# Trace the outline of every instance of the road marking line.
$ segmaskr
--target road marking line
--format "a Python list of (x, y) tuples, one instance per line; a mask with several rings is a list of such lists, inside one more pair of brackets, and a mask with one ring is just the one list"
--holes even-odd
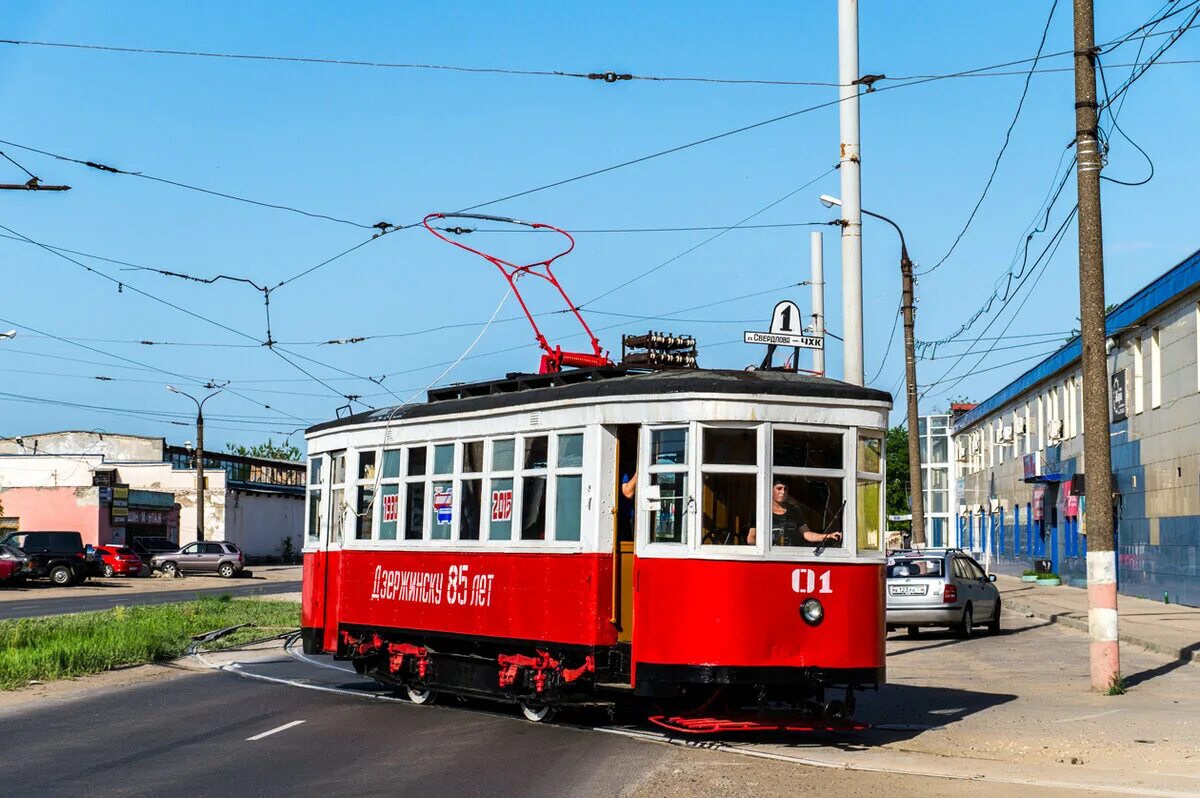
[(278, 727), (247, 738), (246, 741), (256, 741), (302, 724), (306, 722), (305, 720), (297, 720), (282, 725)]
[(1072, 718), (1060, 719), (1051, 722), (1055, 723), (1061, 723), (1074, 722), (1097, 718), (1124, 711), (1121, 709), (1113, 709), (1106, 711)]

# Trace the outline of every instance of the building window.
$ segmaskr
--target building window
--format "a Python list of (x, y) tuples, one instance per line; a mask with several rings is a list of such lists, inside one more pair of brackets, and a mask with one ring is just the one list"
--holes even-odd
[(1151, 407), (1155, 409), (1161, 406), (1162, 399), (1161, 395), (1162, 377), (1160, 329), (1156, 327), (1152, 329), (1150, 353), (1151, 387)]
[(1133, 364), (1134, 400), (1134, 414), (1141, 414), (1144, 409), (1144, 382), (1143, 351), (1141, 336), (1133, 338), (1130, 345)]
[(1036, 417), (1038, 440), (1038, 452), (1045, 450), (1046, 424), (1046, 404), (1043, 396), (1039, 395), (1037, 398), (1037, 419)]

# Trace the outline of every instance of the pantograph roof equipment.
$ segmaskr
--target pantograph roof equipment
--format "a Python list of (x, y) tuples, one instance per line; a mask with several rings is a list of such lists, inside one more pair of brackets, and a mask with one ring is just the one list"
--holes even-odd
[[(424, 218), (423, 225), (438, 238), (466, 251), (476, 254), (496, 266), (505, 277), (533, 329), (538, 344), (543, 351), (540, 366), (541, 374), (557, 373), (566, 367), (596, 368), (611, 366), (612, 362), (583, 318), (578, 307), (570, 299), (552, 271), (552, 263), (573, 251), (575, 239), (566, 231), (551, 225), (498, 216), (466, 213), (431, 213)], [(431, 225), (432, 220), (471, 219), (524, 226), (536, 230), (552, 231), (565, 237), (569, 243), (566, 249), (547, 259), (523, 265), (510, 262), (447, 237), (442, 231)], [(527, 275), (536, 276), (549, 282), (561, 295), (569, 310), (579, 322), (590, 339), (592, 352), (565, 352), (561, 346), (551, 346), (540, 330), (521, 293), (517, 281)], [(456, 234), (469, 233), (470, 228), (445, 228), (446, 232)]]

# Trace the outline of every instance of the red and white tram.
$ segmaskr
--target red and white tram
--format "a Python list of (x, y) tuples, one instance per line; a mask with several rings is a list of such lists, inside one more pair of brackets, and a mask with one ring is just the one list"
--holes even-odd
[[(364, 413), (314, 426), (307, 433), (310, 462), (301, 631), (306, 652), (330, 652), (421, 703), (442, 693), (491, 697), (519, 703), (529, 719), (545, 719), (556, 707), (617, 701), (623, 693), (681, 707), (702, 703), (718, 690), (740, 708), (801, 707), (821, 720), (848, 714), (854, 690), (877, 687), (884, 679), (884, 438), (891, 396), (880, 391), (787, 371), (682, 370), (641, 373), (619, 368), (595, 368), (433, 389), (424, 403)], [(692, 719), (680, 712), (672, 723), (687, 730)]]

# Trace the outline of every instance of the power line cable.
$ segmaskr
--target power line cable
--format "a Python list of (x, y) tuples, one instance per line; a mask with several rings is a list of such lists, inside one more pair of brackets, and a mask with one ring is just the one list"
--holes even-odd
[[(1038, 275), (1024, 299), (1016, 306), (1016, 310), (1003, 329), (1001, 336), (1005, 335), (1036, 288), (1058, 248), (1065, 237), (1065, 233), (1078, 211), (1077, 204), (1065, 218), (1034, 264), (1034, 268), (1028, 272), (1012, 295), (1016, 296), (1026, 279), (1036, 271)], [(950, 391), (973, 373), (997, 345), (994, 341), (991, 346), (983, 353), (972, 368), (958, 378), (943, 393)], [(937, 384), (941, 384), (950, 373), (967, 357), (972, 353), (973, 345), (956, 359), (954, 363), (943, 373)], [(1001, 317), (1004, 307), (1000, 313), (996, 314), (985, 328), (984, 333)], [(922, 399), (928, 393), (928, 389), (920, 395)], [(1038, 262), (1042, 263), (1039, 271)]]
[[(1031, 355), (1024, 356), (1018, 359), (976, 370), (965, 376), (972, 376), (985, 373), (1032, 360), (1043, 359), (1053, 354), (1062, 347), (1060, 347)], [(942, 379), (929, 384), (919, 385), (926, 393), (931, 389), (941, 384), (958, 378), (951, 377), (951, 378)], [(939, 392), (939, 394), (946, 393), (949, 389), (946, 391)]]
[(816, 183), (836, 171), (838, 167), (834, 166), (813, 178), (802, 185), (754, 212), (737, 223), (716, 233), (678, 254), (642, 272), (612, 288), (582, 303), (578, 307), (582, 309), (654, 273), (719, 238), (732, 230), (766, 212)]
[[(831, 81), (740, 78), (701, 76), (642, 75), (612, 71), (589, 71), (543, 70), (497, 67), (480, 67), (444, 64), (410, 63), (308, 56), (294, 56), (119, 46), (74, 42), (58, 42), (1, 38), (0, 44), (19, 46), (94, 51), (129, 54), (308, 64), (390, 69), (453, 72), (457, 73), (581, 79), (611, 83), (631, 81), (708, 83), (713, 84), (840, 88), (842, 84)], [(1021, 59), (990, 67), (982, 67), (970, 72), (1025, 63), (1030, 59)], [(906, 80), (916, 77), (932, 77), (927, 75), (896, 77), (881, 76), (881, 79)], [(1143, 26), (1121, 38), (1120, 43), (1128, 42)], [(1072, 51), (1063, 51), (1046, 57), (1068, 55)], [(961, 72), (935, 77), (952, 77), (966, 74)]]
[(74, 157), (6, 140), (0, 140), (0, 144), (21, 149), (25, 151), (84, 166), (102, 172), (139, 178), (204, 194), (265, 208), (288, 212), (315, 219), (324, 220), (365, 229), (377, 228), (385, 231), (393, 227), (385, 221), (374, 224), (366, 224), (321, 213), (312, 212), (290, 206), (262, 201), (243, 196), (202, 187), (138, 171), (132, 171), (93, 161)]
[(1013, 131), (1020, 116), (1032, 82), (1033, 70), (1038, 64), (1045, 46), (1050, 26), (1058, 4), (1058, 0), (1052, 0), (1042, 31), (1037, 51), (1032, 62), (1033, 65), (1027, 75), (1015, 110), (1005, 133), (1003, 143), (993, 162), (990, 174), (981, 192), (965, 222), (947, 251), (933, 266), (918, 273), (918, 275), (930, 274), (938, 269), (953, 253), (970, 227), (985, 199), (995, 178), (1004, 155), (1010, 143)]
[(381, 62), (367, 60), (237, 53), (109, 46), (79, 43), (8, 39), (0, 39), (0, 44), (99, 51), (133, 54), (178, 56), (225, 59), (414, 70), (440, 71), (477, 74), (569, 78), (615, 83), (621, 81), (686, 82), (823, 87), (840, 87), (837, 82), (721, 78), (690, 76), (666, 76), (638, 75), (629, 73), (523, 69), (494, 67), (478, 67), (438, 64)]

